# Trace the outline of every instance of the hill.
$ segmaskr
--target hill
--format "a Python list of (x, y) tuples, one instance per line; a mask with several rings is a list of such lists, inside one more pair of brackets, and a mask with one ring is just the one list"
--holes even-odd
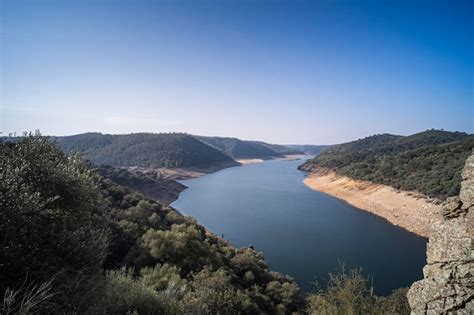
[(180, 193), (188, 187), (174, 180), (170, 179), (164, 178), (155, 172), (148, 172), (137, 170), (102, 165), (94, 169), (96, 172), (120, 185), (144, 194), (147, 197), (164, 204), (170, 204), (177, 199)]
[(271, 144), (265, 142), (259, 141), (246, 141), (248, 142), (264, 146), (277, 153), (281, 155), (289, 155), (304, 154), (304, 152), (300, 150), (295, 149), (285, 145)]
[(67, 153), (78, 151), (83, 153), (90, 162), (96, 165), (109, 165), (119, 167), (135, 166), (149, 168), (157, 168), (161, 167), (172, 168), (205, 168), (218, 165), (225, 166), (239, 165), (231, 157), (207, 145), (188, 134), (176, 133), (159, 134), (145, 133), (141, 133), (122, 135), (113, 135), (97, 133), (86, 133), (78, 135), (54, 138), (57, 144)]
[(273, 314), (322, 313), (342, 313), (349, 308), (363, 314), (406, 313), (404, 290), (397, 290), (389, 297), (376, 297), (369, 293), (368, 280), (357, 271), (332, 275), (325, 290), (319, 290), (304, 299), (294, 281), (289, 277), (269, 269), (262, 254), (252, 247), (238, 248), (207, 230), (192, 218), (184, 216), (176, 210), (128, 189), (97, 173), (77, 154), (67, 155), (46, 137), (28, 136), (5, 142), (0, 140), (0, 189), (2, 193), (0, 200), (0, 229), (3, 233), (0, 243), (0, 293), (4, 298), (0, 308), (2, 314), (52, 313), (108, 314)]
[(259, 141), (246, 141), (235, 138), (223, 137), (213, 137), (197, 136), (195, 137), (204, 143), (225, 153), (229, 156), (235, 159), (251, 159), (253, 158), (268, 159), (281, 157), (286, 154), (298, 154), (298, 151), (278, 145), (274, 145)]
[(301, 152), (308, 155), (316, 155), (322, 152), (331, 146), (329, 145), (295, 145), (291, 144), (289, 145), (285, 145), (285, 147)]
[(67, 156), (43, 137), (25, 137), (13, 143), (0, 142), (0, 189), (3, 193), (1, 198), (0, 229), (5, 234), (0, 241), (1, 278), (0, 291), (5, 297), (1, 313), (73, 313), (122, 314), (129, 313), (152, 314), (259, 314), (292, 313), (302, 307), (298, 286), (290, 277), (269, 270), (261, 254), (252, 248), (235, 248), (223, 239), (211, 233), (193, 219), (182, 215), (176, 210), (123, 187), (91, 170), (79, 155)]
[(333, 146), (329, 148), (314, 158), (301, 165), (300, 169), (310, 171), (318, 167), (334, 170), (339, 174), (357, 179), (365, 180), (388, 185), (403, 190), (414, 190), (433, 197), (444, 199), (449, 196), (456, 196), (459, 192), (461, 179), (460, 175), (464, 162), (471, 152), (474, 146), (474, 136), (465, 133), (436, 130), (429, 130), (409, 136), (400, 136), (388, 134), (375, 135), (355, 141)]

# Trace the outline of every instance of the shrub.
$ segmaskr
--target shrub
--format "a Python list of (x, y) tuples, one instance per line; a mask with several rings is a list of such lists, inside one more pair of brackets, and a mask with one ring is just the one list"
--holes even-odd
[(85, 286), (88, 281), (83, 281), (100, 272), (106, 253), (108, 235), (106, 213), (103, 199), (85, 162), (77, 155), (67, 156), (44, 137), (31, 135), (22, 138), (16, 143), (0, 142), (0, 229), (2, 236), (0, 240), (0, 292), (5, 292), (7, 288), (18, 291), (22, 282), (27, 279), (33, 283), (43, 283), (55, 276), (53, 287), (61, 286), (61, 290), (53, 290), (62, 293), (54, 298), (59, 305), (75, 308), (64, 301), (72, 298), (65, 295), (89, 290)]
[(127, 314), (131, 313), (146, 314), (182, 314), (183, 310), (177, 298), (165, 292), (162, 293), (155, 291), (153, 287), (147, 286), (144, 282), (139, 279), (134, 279), (132, 270), (121, 269), (123, 270), (107, 271), (103, 285), (102, 292), (89, 311), (89, 312), (105, 314)]
[(52, 291), (52, 280), (50, 280), (38, 285), (31, 283), (27, 286), (23, 285), (18, 289), (14, 290), (7, 288), (4, 293), (3, 302), (0, 309), (0, 314), (8, 315), (9, 314), (26, 314), (49, 311), (52, 310), (50, 301), (55, 295)]
[(348, 272), (346, 272), (343, 266), (338, 273), (329, 275), (329, 279), (324, 289), (317, 287), (317, 291), (308, 295), (307, 300), (307, 310), (309, 314), (323, 314), (332, 315), (347, 314), (351, 315), (366, 314), (410, 314), (410, 308), (406, 296), (407, 289), (397, 289), (390, 296), (384, 297), (378, 297), (373, 294), (373, 289), (369, 285), (369, 281), (362, 273), (361, 269), (354, 269)]
[(205, 265), (218, 266), (219, 262), (217, 257), (213, 252), (209, 243), (205, 241), (204, 232), (191, 225), (182, 224), (178, 225), (174, 224), (171, 229), (167, 231), (150, 229), (143, 236), (143, 240), (151, 255), (155, 258), (158, 263), (163, 263), (167, 262), (179, 266), (186, 273), (198, 270)]
[(193, 275), (193, 280), (191, 283), (191, 289), (185, 297), (185, 302), (188, 307), (188, 311), (192, 313), (219, 314), (234, 314), (256, 312), (257, 307), (248, 296), (234, 287), (231, 282), (231, 276), (224, 269), (220, 269), (214, 272), (208, 268), (205, 268), (201, 271)]

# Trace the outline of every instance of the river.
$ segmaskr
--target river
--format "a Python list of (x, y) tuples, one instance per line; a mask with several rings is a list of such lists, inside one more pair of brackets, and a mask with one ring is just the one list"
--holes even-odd
[(311, 190), (302, 183), (305, 174), (296, 168), (303, 160), (271, 160), (261, 163), (229, 168), (199, 178), (182, 181), (188, 187), (172, 205), (182, 213), (193, 217), (217, 235), (222, 235), (236, 246), (244, 246), (253, 245), (257, 251), (262, 251), (270, 269), (290, 275), (296, 280), (302, 290), (308, 292), (313, 289), (313, 282), (317, 281), (323, 285), (330, 272), (335, 272), (343, 263), (346, 268), (361, 267), (366, 275), (372, 279), (376, 294), (387, 295), (394, 289), (408, 286), (413, 282), (422, 278), (422, 268), (425, 263), (426, 240), (389, 223), (381, 218), (353, 207), (345, 202), (322, 193)]

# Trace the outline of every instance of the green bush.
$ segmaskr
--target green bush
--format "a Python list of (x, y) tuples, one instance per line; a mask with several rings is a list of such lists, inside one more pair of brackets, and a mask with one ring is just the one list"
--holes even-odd
[(330, 274), (325, 288), (321, 288), (316, 285), (316, 292), (309, 294), (307, 298), (307, 312), (310, 314), (335, 315), (344, 314), (353, 315), (372, 314), (376, 315), (381, 314), (410, 314), (410, 310), (406, 296), (407, 289), (399, 289), (394, 291), (393, 294), (387, 297), (378, 297), (373, 294), (373, 289), (369, 285), (369, 281), (362, 273), (361, 269), (354, 269), (348, 272), (346, 272), (343, 266), (339, 272)]
[(76, 296), (88, 291), (89, 280), (100, 272), (106, 253), (108, 234), (106, 213), (103, 199), (91, 173), (81, 158), (75, 155), (67, 156), (43, 137), (30, 135), (22, 138), (16, 143), (0, 142), (0, 229), (2, 236), (0, 240), (0, 292), (18, 289), (25, 280), (34, 283), (43, 283), (54, 277), (53, 292), (62, 292), (54, 299), (58, 304), (74, 310), (77, 306), (66, 303), (64, 299), (71, 301)]
[(192, 313), (217, 314), (236, 314), (257, 312), (258, 308), (251, 299), (244, 292), (237, 290), (231, 282), (231, 276), (223, 268), (213, 272), (210, 268), (205, 268), (199, 272), (193, 275), (193, 280), (191, 283), (191, 290), (185, 295), (185, 303), (188, 307), (188, 311)]
[(89, 310), (89, 312), (104, 314), (127, 314), (131, 313), (144, 314), (182, 314), (184, 310), (177, 297), (171, 295), (166, 292), (158, 292), (139, 279), (134, 279), (132, 271), (123, 269), (122, 270), (108, 271), (106, 274), (102, 289), (101, 294)]
[(218, 266), (219, 263), (216, 255), (212, 253), (212, 249), (209, 243), (205, 242), (204, 232), (199, 230), (195, 226), (182, 224), (176, 225), (171, 226), (171, 230), (164, 231), (151, 229), (146, 232), (143, 236), (143, 240), (151, 255), (155, 258), (158, 263), (163, 263), (168, 262), (178, 266), (186, 272), (199, 270), (203, 265)]
[(170, 286), (176, 287), (177, 286), (182, 287), (186, 285), (187, 281), (186, 281), (180, 277), (180, 270), (175, 266), (167, 264), (162, 265), (158, 264), (153, 268), (146, 267), (140, 270), (140, 274), (142, 278), (143, 283), (149, 287), (157, 291), (165, 290)]

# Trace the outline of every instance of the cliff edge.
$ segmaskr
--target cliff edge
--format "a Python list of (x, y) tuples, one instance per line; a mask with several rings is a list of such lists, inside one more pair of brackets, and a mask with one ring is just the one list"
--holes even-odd
[(407, 297), (413, 314), (444, 314), (448, 313), (467, 314), (474, 314), (474, 240), (474, 151), (466, 161), (462, 174), (461, 190), (459, 196), (448, 198), (442, 205), (443, 220), (433, 223), (427, 249), (427, 264), (423, 269), (424, 279), (416, 282), (410, 287)]

